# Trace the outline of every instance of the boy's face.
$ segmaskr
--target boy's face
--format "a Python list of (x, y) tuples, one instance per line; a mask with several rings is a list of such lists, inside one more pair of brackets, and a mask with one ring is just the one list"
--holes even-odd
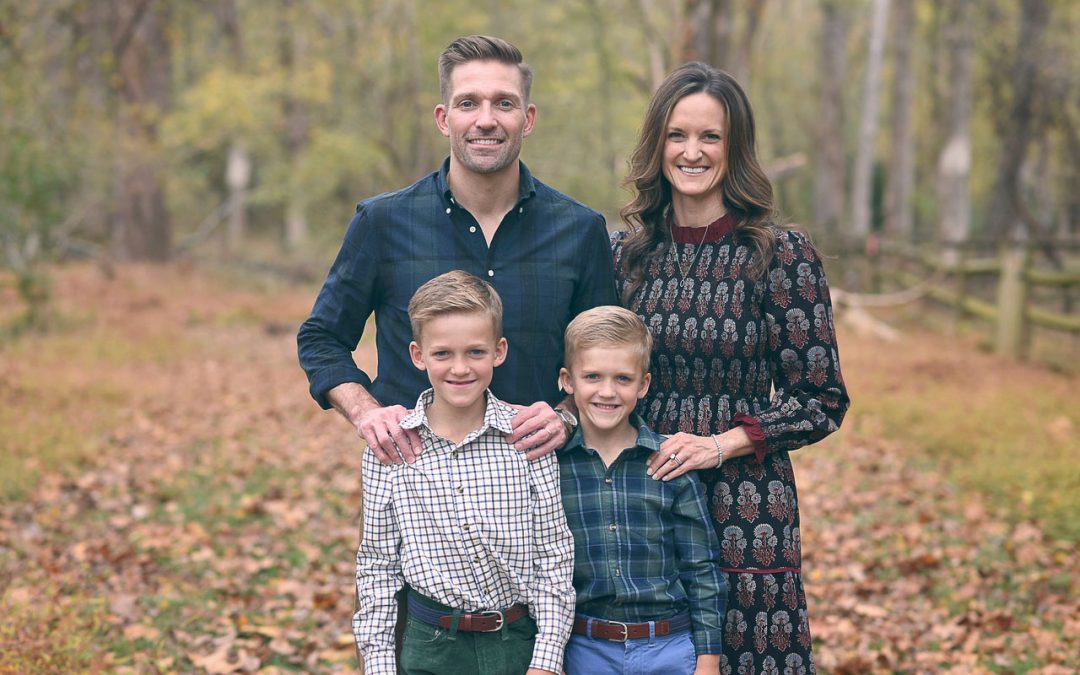
[(414, 366), (426, 372), (435, 392), (436, 401), (458, 408), (468, 408), (483, 401), (483, 395), (492, 380), (493, 369), (505, 360), (507, 349), (505, 337), (496, 339), (491, 317), (481, 313), (453, 313), (436, 317), (426, 322), (422, 330), (419, 344), (415, 341), (410, 344), (410, 353)]
[(636, 347), (619, 345), (608, 347), (595, 347), (579, 350), (569, 368), (562, 368), (560, 374), (560, 383), (563, 389), (572, 395), (579, 412), (579, 420), (586, 436), (591, 432), (609, 432), (625, 424), (637, 403), (648, 391), (651, 376), (643, 370), (639, 351)]

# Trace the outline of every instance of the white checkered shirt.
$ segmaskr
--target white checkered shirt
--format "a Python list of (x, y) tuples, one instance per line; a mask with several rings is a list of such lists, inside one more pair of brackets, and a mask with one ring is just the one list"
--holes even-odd
[(558, 465), (554, 452), (532, 462), (504, 441), (516, 412), (488, 392), (484, 423), (457, 446), (431, 432), (424, 409), (434, 400), (431, 389), (420, 396), (415, 410), (402, 420), (401, 427), (418, 429), (424, 450), (415, 464), (382, 465), (370, 451), (363, 456), (363, 534), (357, 557), (358, 610), (353, 617), (353, 631), (368, 674), (396, 673), (393, 631), (397, 611), (394, 596), (406, 581), (415, 591), (445, 605), (472, 612), (507, 608), (518, 603), (527, 603), (538, 629), (530, 667), (561, 673), (563, 650), (573, 623), (575, 596), (572, 584), (574, 543), (562, 509)]

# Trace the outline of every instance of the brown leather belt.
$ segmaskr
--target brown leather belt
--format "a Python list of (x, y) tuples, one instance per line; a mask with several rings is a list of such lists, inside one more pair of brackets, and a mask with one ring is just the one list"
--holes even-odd
[[(619, 642), (650, 637), (650, 622), (640, 623), (625, 623), (592, 619), (591, 633), (589, 627), (589, 619), (583, 618), (576, 618), (572, 629), (574, 634), (590, 636), (595, 639), (601, 639)], [(660, 637), (689, 628), (689, 616), (685, 613), (668, 619), (653, 621), (653, 635)]]
[[(494, 610), (460, 614), (458, 623), (457, 630), (467, 632), (494, 632), (502, 629), (504, 625), (508, 625), (528, 615), (528, 609), (526, 605), (520, 603), (503, 610)], [(410, 593), (408, 604), (408, 615), (428, 623), (450, 630), (453, 622), (453, 614), (445, 614), (450, 608), (439, 610), (422, 604)]]
[[(469, 614), (461, 614), (458, 623), (458, 630), (468, 632), (492, 632), (500, 630), (504, 625), (510, 624), (528, 615), (528, 608), (523, 604), (518, 604), (502, 611), (495, 610)], [(438, 625), (447, 630), (451, 628), (453, 615), (444, 615), (439, 618)]]

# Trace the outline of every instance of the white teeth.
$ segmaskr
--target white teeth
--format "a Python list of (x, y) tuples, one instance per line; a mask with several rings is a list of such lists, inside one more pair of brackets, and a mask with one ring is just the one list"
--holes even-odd
[(495, 145), (501, 142), (496, 139), (474, 139), (469, 142), (474, 144), (489, 145)]
[(690, 174), (699, 174), (703, 173), (708, 169), (705, 167), (679, 167), (682, 172)]

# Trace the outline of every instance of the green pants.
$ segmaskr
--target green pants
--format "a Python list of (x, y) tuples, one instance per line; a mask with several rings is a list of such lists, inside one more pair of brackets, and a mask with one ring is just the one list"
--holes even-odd
[(537, 632), (535, 621), (527, 615), (495, 632), (454, 632), (411, 618), (407, 620), (398, 672), (404, 675), (459, 675), (463, 674), (490, 675), (523, 675), (528, 670), (532, 657), (535, 637)]

